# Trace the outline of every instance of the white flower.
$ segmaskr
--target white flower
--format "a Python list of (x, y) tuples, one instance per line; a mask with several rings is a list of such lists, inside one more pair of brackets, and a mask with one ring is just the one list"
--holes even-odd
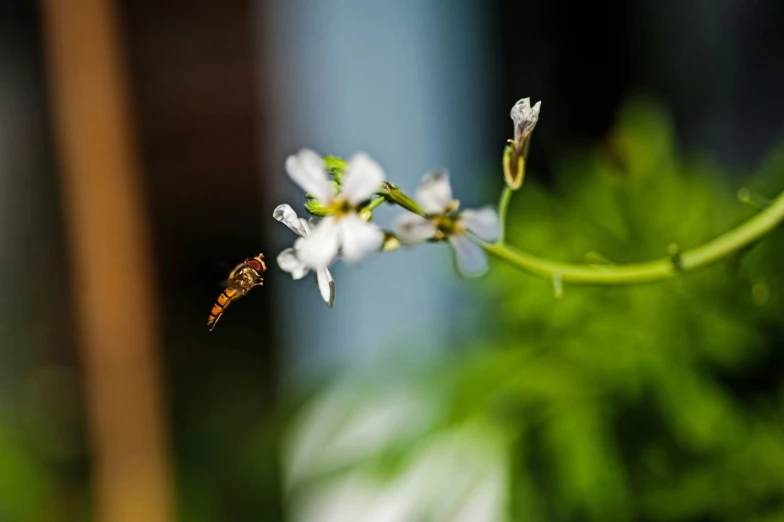
[[(298, 217), (296, 213), (289, 205), (284, 204), (277, 207), (273, 213), (273, 217), (287, 226), (300, 237), (294, 242), (294, 248), (288, 248), (280, 252), (277, 258), (278, 265), (283, 270), (291, 274), (293, 279), (298, 280), (306, 276), (310, 271), (310, 267), (303, 263), (298, 256), (298, 248), (311, 234), (310, 224), (304, 219)], [(316, 279), (321, 296), (330, 308), (334, 306), (335, 294), (335, 284), (329, 269), (325, 266), (315, 269)]]
[(371, 198), (383, 182), (385, 176), (381, 167), (366, 154), (360, 153), (351, 158), (342, 177), (341, 190), (338, 194), (329, 179), (322, 157), (312, 150), (304, 149), (297, 154), (287, 158), (285, 167), (292, 180), (327, 208), (328, 215), (318, 223), (308, 236), (304, 237), (297, 249), (297, 258), (307, 266), (314, 269), (327, 266), (340, 256), (349, 262), (358, 262), (371, 253), (380, 249), (384, 239), (383, 233), (377, 225), (367, 222), (358, 215), (359, 205)]
[(416, 200), (428, 214), (428, 219), (411, 213), (401, 215), (397, 220), (395, 226), (398, 237), (402, 244), (411, 246), (433, 238), (446, 238), (454, 249), (458, 268), (463, 275), (476, 276), (483, 274), (487, 269), (488, 265), (486, 256), (481, 246), (477, 244), (469, 234), (486, 242), (496, 242), (499, 236), (499, 218), (495, 209), (487, 206), (477, 210), (466, 210), (457, 214), (451, 214), (459, 207), (459, 202), (452, 200), (452, 193), (447, 172), (440, 171), (428, 174), (424, 177), (416, 193)]
[(530, 98), (522, 98), (512, 108), (510, 112), (510, 116), (514, 124), (514, 141), (516, 145), (518, 144), (522, 145), (523, 141), (529, 136), (534, 129), (538, 120), (541, 105), (541, 101), (536, 103), (532, 108), (530, 104)]

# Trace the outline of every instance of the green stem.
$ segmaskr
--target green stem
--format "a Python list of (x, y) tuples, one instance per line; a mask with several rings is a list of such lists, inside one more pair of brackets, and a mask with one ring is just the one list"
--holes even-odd
[(513, 190), (507, 186), (505, 186), (501, 194), (499, 205), (499, 213), (500, 223), (499, 238), (498, 242), (502, 244), (505, 240), (506, 232), (506, 224), (509, 204)]
[[(483, 243), (482, 247), (491, 255), (522, 271), (548, 279), (559, 278), (565, 283), (585, 285), (625, 285), (658, 281), (714, 264), (734, 254), (756, 242), (777, 227), (784, 219), (784, 191), (771, 202), (769, 207), (737, 227), (714, 239), (698, 247), (675, 254), (669, 257), (647, 262), (621, 265), (592, 265), (564, 263), (538, 257), (532, 254), (516, 249), (500, 241), (494, 244)], [(501, 219), (504, 224), (509, 197), (502, 193), (500, 212)]]
[(385, 201), (386, 201), (386, 197), (380, 196), (373, 200), (360, 211), (360, 213), (369, 212), (371, 212)]

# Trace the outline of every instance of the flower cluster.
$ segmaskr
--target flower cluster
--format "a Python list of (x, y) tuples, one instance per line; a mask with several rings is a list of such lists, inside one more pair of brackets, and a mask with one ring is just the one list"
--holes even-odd
[[(424, 176), (413, 199), (400, 192), (396, 186), (386, 181), (386, 174), (380, 165), (363, 152), (355, 155), (347, 162), (329, 163), (314, 150), (304, 149), (286, 159), (285, 166), (288, 176), (306, 192), (308, 212), (318, 215), (309, 221), (302, 218), (288, 205), (279, 205), (272, 215), (299, 236), (291, 247), (282, 251), (277, 258), (279, 267), (296, 279), (301, 279), (313, 270), (322, 298), (331, 308), (335, 303), (335, 283), (328, 269), (340, 258), (351, 264), (360, 262), (372, 253), (392, 249), (399, 244), (410, 247), (427, 242), (447, 242), (452, 248), (458, 271), (465, 276), (480, 276), (489, 268), (484, 245), (498, 241), (500, 233), (499, 214), (493, 207), (459, 211), (459, 202), (453, 199), (448, 173), (437, 170)], [(514, 161), (524, 157), (530, 135), (537, 121), (540, 103), (531, 108), (529, 99), (519, 100), (512, 110), (515, 138), (511, 147)], [(372, 221), (372, 210), (384, 202), (397, 205), (408, 211), (397, 218), (393, 231), (384, 231)], [(519, 189), (524, 165), (518, 162), (514, 174), (519, 176), (510, 182), (506, 160), (505, 171), (508, 186)]]

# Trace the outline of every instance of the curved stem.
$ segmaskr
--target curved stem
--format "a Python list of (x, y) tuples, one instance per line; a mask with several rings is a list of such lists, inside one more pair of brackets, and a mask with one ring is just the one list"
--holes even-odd
[[(770, 206), (744, 223), (722, 235), (698, 247), (664, 258), (647, 262), (622, 265), (596, 265), (564, 263), (538, 257), (532, 254), (516, 249), (500, 241), (494, 244), (483, 243), (482, 247), (491, 255), (527, 273), (548, 279), (559, 278), (565, 283), (585, 285), (624, 285), (651, 282), (665, 279), (719, 262), (756, 242), (775, 228), (784, 220), (784, 191), (771, 202)], [(499, 208), (502, 222), (502, 233), (504, 232), (506, 208)], [(501, 204), (508, 205), (508, 196), (502, 193)]]
[(380, 196), (369, 202), (364, 208), (360, 210), (360, 213), (371, 212), (380, 205), (386, 201), (386, 197)]
[(499, 202), (499, 216), (500, 226), (498, 243), (502, 243), (505, 241), (506, 231), (506, 224), (509, 204), (513, 190), (507, 186), (504, 185)]

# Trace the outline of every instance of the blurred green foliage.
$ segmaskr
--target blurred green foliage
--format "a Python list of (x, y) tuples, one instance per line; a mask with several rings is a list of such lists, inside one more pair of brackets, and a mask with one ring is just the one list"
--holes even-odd
[[(320, 433), (320, 442), (310, 442), (309, 463), (327, 483), (357, 467), (375, 469), (390, 480), (411, 466), (423, 441), (467, 423), (480, 422), (502, 434), (509, 519), (523, 521), (784, 520), (784, 300), (784, 233), (781, 229), (735, 259), (667, 282), (628, 287), (602, 288), (565, 286), (563, 296), (556, 299), (552, 283), (525, 275), (497, 262), (478, 288), (484, 305), (477, 339), (401, 382), (423, 405), (414, 424), (395, 419), (377, 425), (384, 434), (373, 448), (344, 452), (338, 463), (324, 464), (324, 457), (349, 424), (345, 416), (370, 416), (378, 381), (394, 382), (387, 364), (378, 375), (358, 384), (329, 421), (300, 425), (294, 433)], [(706, 158), (687, 158), (676, 149), (672, 124), (661, 108), (644, 99), (634, 99), (626, 105), (605, 144), (589, 152), (577, 151), (557, 165), (555, 183), (546, 189), (536, 185), (532, 174), (511, 203), (508, 242), (549, 258), (576, 262), (623, 263), (663, 257), (673, 243), (687, 249), (719, 235), (756, 212), (738, 202), (727, 171)], [(750, 188), (770, 197), (784, 188), (784, 149), (774, 152), (752, 179)], [(295, 436), (292, 453), (303, 450)]]
[(35, 461), (25, 444), (20, 435), (6, 419), (0, 419), (0, 520), (52, 520), (51, 514), (53, 497), (50, 484), (51, 476), (47, 469), (39, 463)]
[[(782, 336), (784, 332), (784, 236), (780, 230), (737, 259), (665, 283), (619, 288), (566, 288), (563, 298), (554, 300), (552, 284), (522, 276), (499, 264), (488, 279), (486, 297), (493, 305), (491, 336), (460, 371), (457, 402), (461, 414), (486, 416), (507, 426), (515, 443), (513, 491), (516, 520), (770, 520), (784, 517), (784, 407)], [(563, 160), (552, 192), (529, 184), (513, 204), (509, 242), (556, 259), (613, 262), (630, 262), (660, 257), (672, 242), (687, 249), (726, 231), (753, 212), (737, 203), (734, 191), (725, 184), (727, 173), (707, 160), (686, 160), (676, 152), (670, 121), (656, 106), (642, 99), (629, 102), (605, 147), (586, 156), (581, 154)], [(755, 187), (784, 186), (784, 154), (775, 153), (759, 173)]]

